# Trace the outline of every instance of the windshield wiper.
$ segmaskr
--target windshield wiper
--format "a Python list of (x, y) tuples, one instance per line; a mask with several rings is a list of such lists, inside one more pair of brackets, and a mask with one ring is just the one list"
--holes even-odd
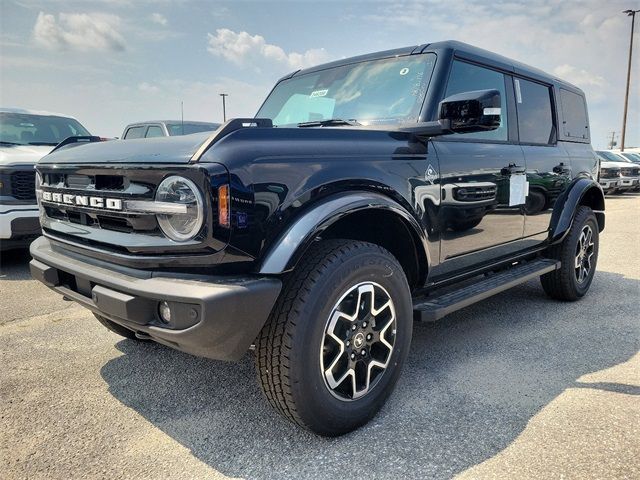
[(4, 141), (0, 141), (0, 144), (5, 145), (22, 145), (24, 144), (14, 142)]
[(30, 142), (27, 144), (37, 146), (54, 146), (58, 145), (58, 143), (46, 142)]
[(354, 126), (362, 125), (354, 119), (349, 120), (337, 119), (329, 119), (327, 120), (322, 120), (303, 122), (297, 124), (297, 127), (303, 128), (308, 127), (314, 127), (321, 126), (319, 127), (330, 126), (339, 126), (343, 125)]

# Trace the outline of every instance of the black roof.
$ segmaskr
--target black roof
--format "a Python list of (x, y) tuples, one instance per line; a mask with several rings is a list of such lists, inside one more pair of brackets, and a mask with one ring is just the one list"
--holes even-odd
[(283, 78), (287, 78), (296, 75), (309, 73), (330, 68), (364, 61), (408, 55), (413, 53), (436, 52), (449, 52), (458, 57), (491, 65), (497, 68), (523, 76), (544, 81), (548, 83), (554, 83), (565, 88), (582, 93), (582, 90), (575, 86), (541, 70), (492, 52), (455, 40), (444, 41), (425, 44), (372, 53), (343, 59), (298, 71)]

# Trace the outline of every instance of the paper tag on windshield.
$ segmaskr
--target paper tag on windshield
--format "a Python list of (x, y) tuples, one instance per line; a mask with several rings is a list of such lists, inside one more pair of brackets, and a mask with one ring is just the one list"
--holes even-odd
[(509, 206), (513, 206), (522, 205), (526, 203), (526, 197), (528, 193), (528, 183), (526, 179), (526, 174), (514, 174), (510, 176), (509, 184), (510, 188), (509, 199)]
[(310, 98), (323, 97), (327, 95), (328, 91), (328, 89), (322, 89), (324, 90), (319, 90), (311, 92), (310, 97)]

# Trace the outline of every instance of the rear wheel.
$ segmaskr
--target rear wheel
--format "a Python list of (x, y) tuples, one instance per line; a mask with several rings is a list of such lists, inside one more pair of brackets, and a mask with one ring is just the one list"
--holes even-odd
[(256, 361), (260, 384), (270, 404), (287, 418), (320, 435), (333, 436), (346, 433), (366, 423), (381, 407), (395, 385), (408, 352), (412, 327), (412, 304), (407, 280), (400, 265), (390, 253), (375, 244), (345, 240), (326, 240), (316, 244), (312, 253), (305, 258), (287, 280), (275, 308), (257, 340)]
[(577, 300), (586, 294), (594, 277), (597, 262), (599, 243), (599, 231), (596, 218), (592, 210), (585, 206), (579, 206), (572, 225), (564, 240), (559, 244), (550, 248), (548, 256), (562, 261), (559, 269), (541, 276), (542, 287), (549, 296), (560, 300), (571, 301)]
[(96, 314), (94, 314), (97, 320), (105, 327), (109, 330), (123, 337), (134, 340), (143, 341), (135, 336), (135, 332), (124, 327), (101, 316)]

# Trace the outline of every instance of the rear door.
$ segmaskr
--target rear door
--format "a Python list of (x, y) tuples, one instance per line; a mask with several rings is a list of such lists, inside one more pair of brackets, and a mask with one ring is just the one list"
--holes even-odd
[[(516, 176), (520, 187), (524, 182), (525, 165), (522, 150), (516, 141), (516, 120), (513, 108), (513, 91), (510, 77), (497, 70), (459, 60), (454, 60), (448, 80), (445, 97), (462, 92), (487, 89), (497, 89), (501, 95), (501, 126), (494, 131), (451, 135), (437, 138), (433, 143), (438, 155), (442, 190), (440, 214), (441, 240), (441, 261), (445, 271), (455, 270), (477, 264), (491, 247), (506, 245), (522, 238), (524, 225), (524, 211), (522, 203), (515, 202), (511, 185), (512, 177)], [(501, 253), (492, 252), (487, 257), (488, 261)], [(505, 247), (508, 254), (512, 247)]]
[(518, 118), (518, 132), (527, 168), (527, 177), (529, 188), (525, 210), (526, 214), (524, 236), (528, 237), (549, 231), (553, 206), (556, 200), (569, 184), (571, 180), (571, 163), (567, 151), (558, 144), (557, 138), (558, 134), (557, 119), (555, 114), (553, 90), (551, 85), (515, 76), (513, 80)]

